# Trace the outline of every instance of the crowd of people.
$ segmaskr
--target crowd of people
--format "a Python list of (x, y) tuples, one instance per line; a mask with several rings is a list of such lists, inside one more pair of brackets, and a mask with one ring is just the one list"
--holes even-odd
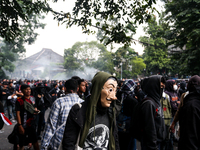
[[(0, 99), (0, 113), (5, 114), (11, 122), (16, 123), (14, 130), (16, 130), (13, 150), (21, 150), (25, 146), (32, 147), (36, 150), (75, 150), (90, 150), (94, 149), (109, 150), (136, 150), (138, 146), (136, 143), (140, 142), (142, 150), (173, 150), (174, 146), (174, 142), (178, 142), (178, 150), (200, 150), (200, 129), (197, 128), (200, 123), (200, 77), (196, 75), (191, 77), (189, 81), (185, 82), (184, 80), (179, 83), (172, 79), (166, 80), (163, 76), (155, 75), (145, 78), (140, 81), (135, 81), (131, 79), (123, 80), (117, 80), (116, 77), (104, 72), (98, 72), (91, 81), (85, 80), (76, 75), (65, 81), (37, 80), (9, 80), (5, 79), (1, 80)], [(0, 116), (0, 133), (4, 133), (3, 126), (3, 120)], [(45, 122), (45, 112), (50, 109), (47, 120)], [(37, 143), (41, 139), (41, 146)]]

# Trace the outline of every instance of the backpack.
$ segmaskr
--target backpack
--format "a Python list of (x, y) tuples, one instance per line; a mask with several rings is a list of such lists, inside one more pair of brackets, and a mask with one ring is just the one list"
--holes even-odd
[(14, 127), (12, 133), (11, 131), (11, 135), (10, 133), (7, 138), (9, 143), (14, 144), (19, 144), (18, 128), (19, 126), (17, 123)]
[(43, 99), (44, 97), (44, 103), (46, 107), (47, 108), (52, 106), (53, 102), (52, 96), (46, 91), (45, 91), (44, 95)]
[[(153, 102), (157, 109), (157, 104), (155, 102), (152, 98), (147, 97), (145, 98), (141, 101), (138, 102), (133, 109), (131, 119), (131, 121), (130, 126), (131, 124), (130, 132), (131, 136), (139, 141), (141, 141), (142, 133), (143, 131), (141, 121), (141, 107), (145, 102), (150, 100), (151, 101)], [(156, 118), (157, 113), (157, 111), (155, 116)]]
[(116, 119), (118, 130), (122, 132), (129, 132), (130, 128), (131, 116), (133, 108), (133, 107), (139, 102), (130, 95), (128, 95), (124, 101), (122, 98), (121, 103), (122, 107), (120, 112)]

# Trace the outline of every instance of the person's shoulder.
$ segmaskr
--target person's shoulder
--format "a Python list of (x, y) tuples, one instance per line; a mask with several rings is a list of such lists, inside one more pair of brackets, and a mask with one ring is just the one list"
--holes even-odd
[(23, 99), (21, 97), (17, 97), (16, 103), (17, 102), (21, 105), (23, 105)]
[(67, 94), (63, 97), (63, 98), (67, 100), (75, 99), (80, 100), (81, 100), (83, 101), (84, 100), (80, 98), (77, 93), (69, 93)]
[(17, 97), (17, 101), (23, 101), (22, 97)]
[(165, 92), (163, 92), (162, 97), (168, 99), (170, 98), (168, 94)]
[(71, 110), (71, 113), (75, 114), (73, 115), (77, 114), (77, 112), (81, 109), (85, 102), (81, 102), (83, 103), (76, 103), (72, 106), (70, 112)]
[(153, 107), (151, 106), (156, 107), (157, 103), (156, 105), (155, 99), (154, 101), (152, 98), (147, 97), (141, 101), (140, 104), (142, 107)]

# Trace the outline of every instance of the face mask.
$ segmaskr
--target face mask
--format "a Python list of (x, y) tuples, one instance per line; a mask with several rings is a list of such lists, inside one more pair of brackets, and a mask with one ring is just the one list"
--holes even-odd
[(65, 92), (65, 90), (61, 90), (64, 92)]
[(177, 85), (173, 85), (173, 89), (176, 91), (178, 88), (178, 86)]

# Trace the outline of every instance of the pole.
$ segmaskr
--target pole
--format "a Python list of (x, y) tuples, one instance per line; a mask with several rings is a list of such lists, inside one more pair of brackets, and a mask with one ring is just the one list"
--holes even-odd
[(122, 79), (122, 61), (121, 63), (121, 81)]

